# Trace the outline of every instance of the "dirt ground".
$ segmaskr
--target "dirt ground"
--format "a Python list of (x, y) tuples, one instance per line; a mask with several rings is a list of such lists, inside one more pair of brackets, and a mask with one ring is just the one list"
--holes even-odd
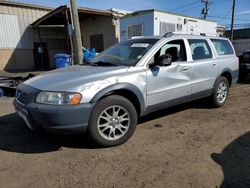
[(13, 98), (0, 97), (0, 187), (7, 187), (123, 187), (151, 187), (182, 188), (195, 187), (199, 188), (206, 187), (250, 187), (250, 81), (239, 84), (232, 88), (226, 105), (222, 108), (217, 109), (211, 108), (209, 103), (202, 100), (190, 103), (151, 114), (146, 118), (141, 119), (134, 135), (127, 143), (117, 147), (101, 149), (95, 147), (85, 135), (77, 136), (71, 136), (32, 132), (26, 127), (24, 121), (15, 114), (12, 105)]

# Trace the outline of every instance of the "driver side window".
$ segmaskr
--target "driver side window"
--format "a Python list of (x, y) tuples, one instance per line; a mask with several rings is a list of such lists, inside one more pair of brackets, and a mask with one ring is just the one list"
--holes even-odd
[(155, 61), (162, 55), (167, 54), (171, 55), (172, 59), (172, 62), (176, 62), (185, 61), (187, 60), (186, 56), (186, 52), (185, 45), (183, 40), (173, 40), (163, 45), (161, 49), (156, 53), (154, 57), (154, 61)]

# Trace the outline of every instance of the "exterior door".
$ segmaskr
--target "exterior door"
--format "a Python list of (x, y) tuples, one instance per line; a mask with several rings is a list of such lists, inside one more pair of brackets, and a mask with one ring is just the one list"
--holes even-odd
[(95, 48), (97, 52), (100, 52), (104, 50), (104, 43), (103, 34), (100, 34), (96, 35), (91, 35), (90, 38), (90, 46), (91, 50), (93, 48)]
[(167, 43), (157, 52), (153, 58), (156, 60), (160, 55), (164, 54), (170, 54), (173, 60), (172, 64), (168, 66), (160, 66), (154, 65), (147, 69), (146, 74), (147, 72), (147, 105), (152, 106), (177, 99), (189, 96), (191, 93), (192, 64), (186, 61), (186, 54), (185, 45), (183, 40), (175, 40)]
[(197, 93), (211, 90), (213, 87), (218, 74), (218, 66), (219, 66), (218, 62), (214, 59), (213, 58), (212, 51), (209, 45), (207, 40), (203, 39), (188, 39), (188, 41), (190, 48), (193, 61), (193, 78), (192, 89), (192, 93)]
[(49, 58), (48, 54), (47, 45), (46, 43), (34, 43), (34, 47), (33, 52), (34, 56), (35, 68), (37, 70), (49, 70), (50, 66), (49, 65)]

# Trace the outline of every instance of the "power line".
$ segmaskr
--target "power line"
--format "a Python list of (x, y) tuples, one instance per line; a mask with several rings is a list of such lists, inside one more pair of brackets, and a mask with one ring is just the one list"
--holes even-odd
[[(218, 18), (222, 19), (226, 19), (229, 20), (227, 19), (231, 20), (231, 18), (230, 17), (216, 16), (208, 16), (206, 17)], [(233, 20), (242, 21), (250, 21), (250, 20), (246, 19), (236, 19), (236, 18)]]
[(192, 2), (184, 5), (180, 7), (169, 10), (170, 11), (174, 11), (188, 7), (192, 6), (193, 5), (198, 3), (198, 1), (196, 0)]
[[(228, 16), (232, 9), (232, 6), (225, 15), (217, 15), (217, 17), (221, 17), (219, 20), (226, 18)], [(230, 18), (229, 17), (229, 19), (230, 19)]]
[(229, 10), (223, 17), (227, 17), (232, 10), (232, 6)]
[(229, 0), (215, 0), (217, 1), (213, 1), (213, 3), (220, 3), (228, 1), (231, 1)]
[(200, 5), (201, 4), (197, 5), (187, 8), (177, 11), (174, 12), (181, 12), (192, 9), (202, 6)]

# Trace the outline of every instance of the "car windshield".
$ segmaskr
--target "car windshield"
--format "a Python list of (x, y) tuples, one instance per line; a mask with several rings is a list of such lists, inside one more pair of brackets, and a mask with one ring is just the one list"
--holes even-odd
[(132, 39), (127, 41), (121, 42), (115, 45), (104, 51), (96, 57), (89, 61), (88, 63), (93, 65), (100, 66), (121, 66), (119, 65), (126, 66), (134, 66), (152, 47), (159, 39)]

